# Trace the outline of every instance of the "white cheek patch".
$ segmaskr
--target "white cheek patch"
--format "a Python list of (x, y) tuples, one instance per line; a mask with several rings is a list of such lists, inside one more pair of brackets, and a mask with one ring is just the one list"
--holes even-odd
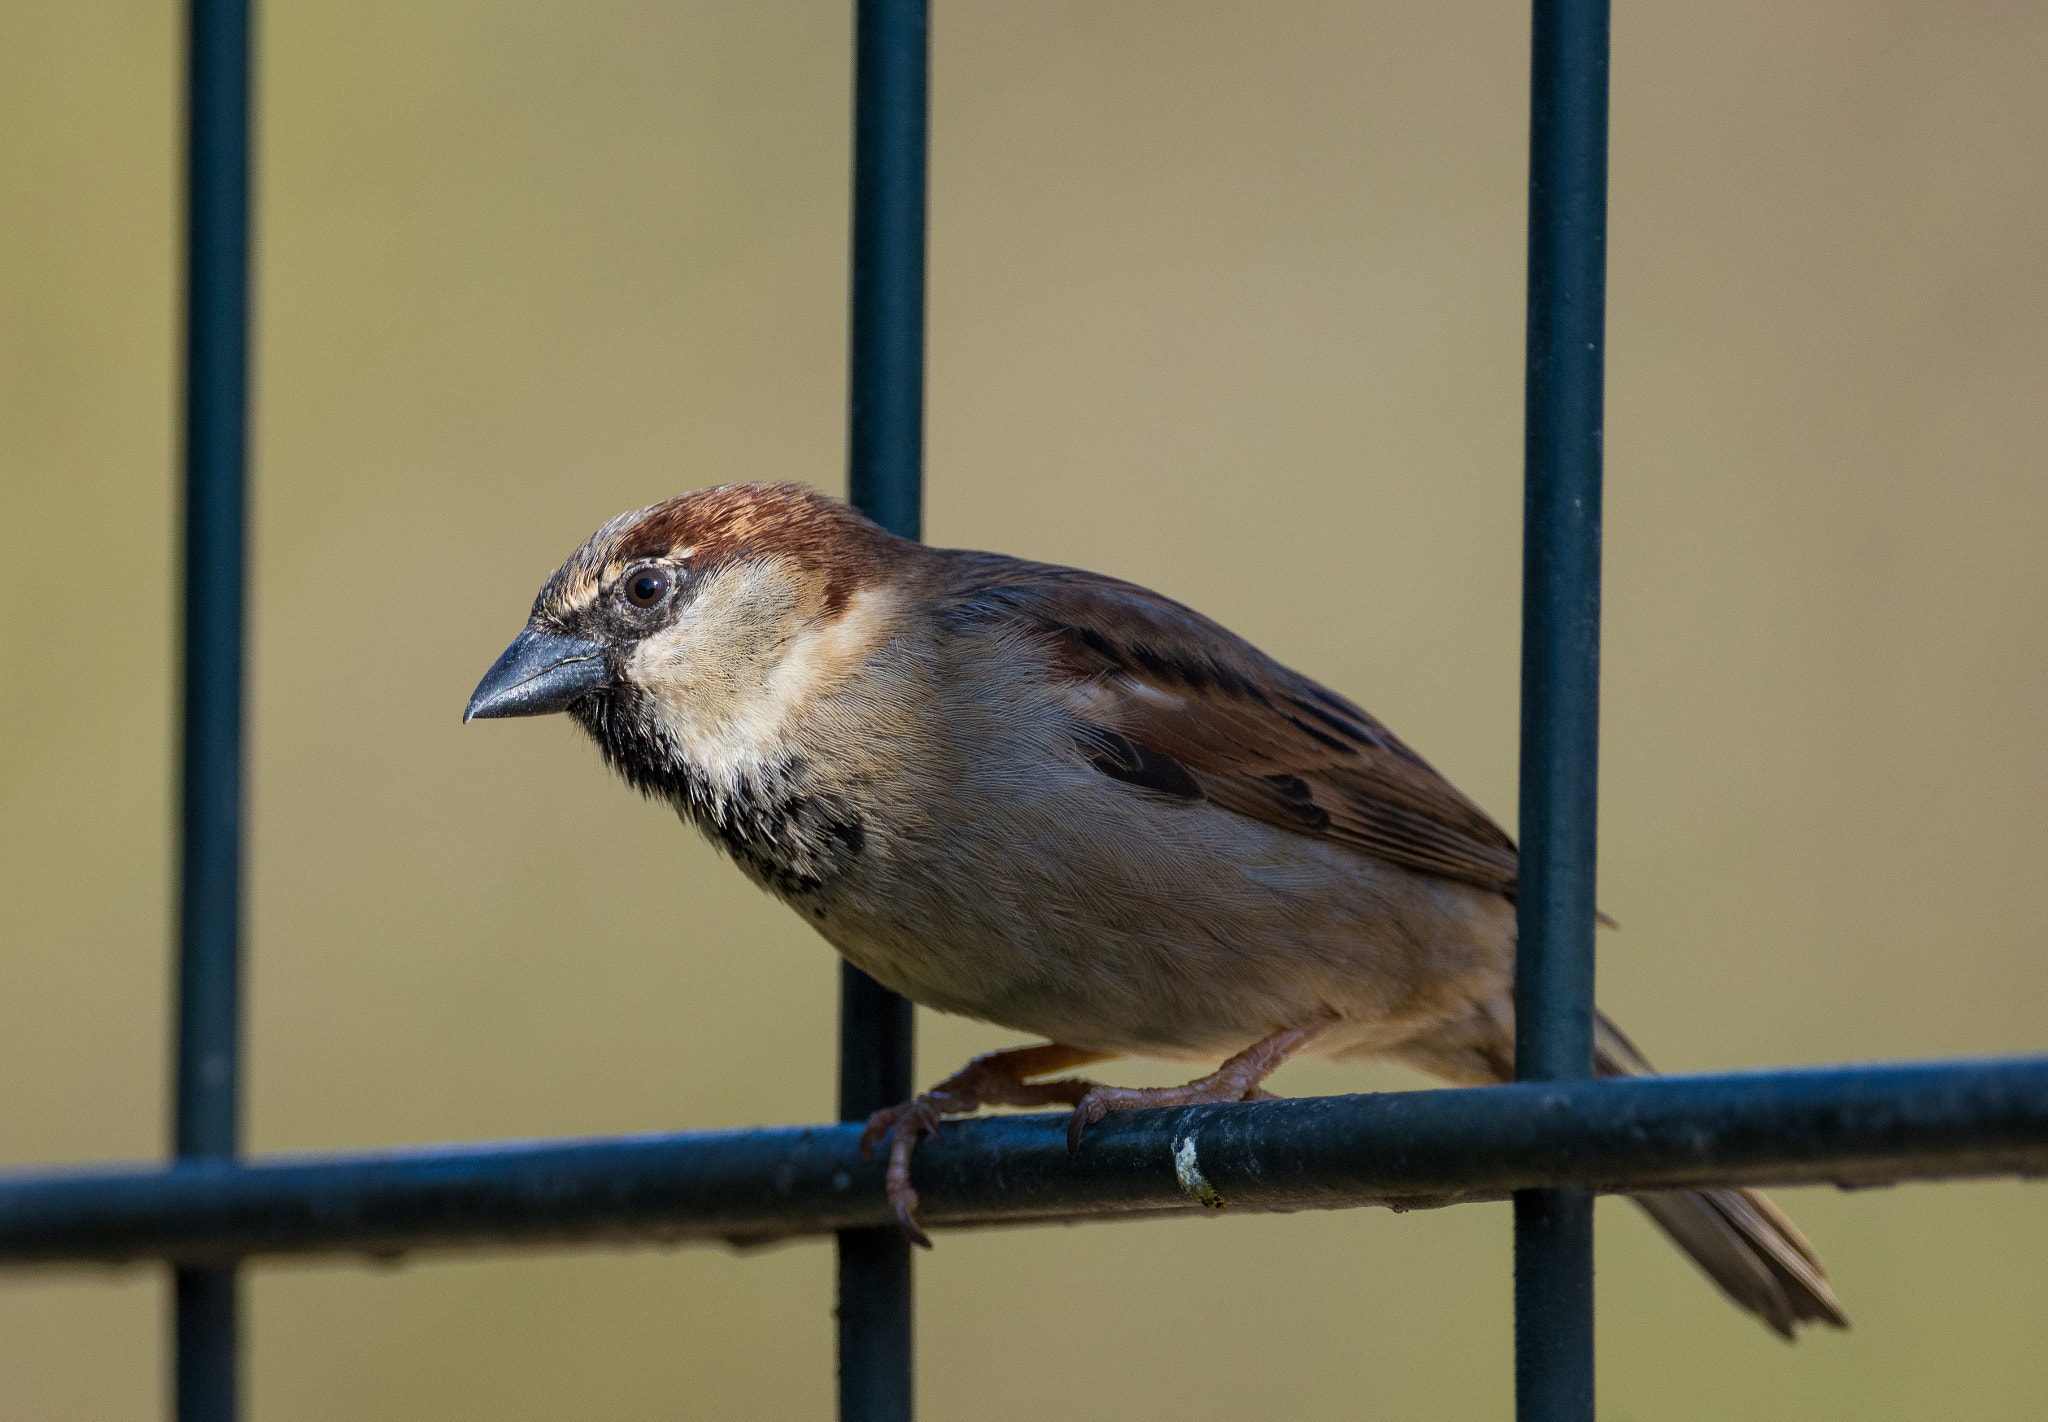
[(728, 680), (737, 662), (753, 660), (769, 627), (795, 611), (785, 583), (762, 564), (748, 564), (714, 573), (668, 626), (646, 637), (637, 645), (626, 669), (631, 679), (660, 698), (686, 702), (702, 694), (704, 682)]
[(641, 641), (627, 665), (627, 676), (649, 694), (661, 727), (696, 767), (717, 781), (729, 781), (787, 748), (791, 719), (854, 676), (886, 635), (893, 596), (876, 588), (860, 593), (829, 623), (812, 619), (799, 603), (797, 581), (786, 564), (764, 561), (723, 570), (712, 577), (673, 624)]

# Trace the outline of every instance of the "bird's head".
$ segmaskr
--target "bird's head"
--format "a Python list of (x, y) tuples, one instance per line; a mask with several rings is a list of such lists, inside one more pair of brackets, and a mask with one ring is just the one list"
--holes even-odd
[(615, 766), (648, 791), (672, 790), (682, 764), (716, 771), (721, 761), (757, 755), (774, 742), (790, 712), (851, 673), (885, 630), (890, 577), (919, 547), (892, 536), (844, 505), (794, 484), (738, 484), (698, 491), (611, 519), (557, 569), (538, 593), (526, 627), (485, 675), (468, 704), (463, 720), (568, 712), (594, 736)]

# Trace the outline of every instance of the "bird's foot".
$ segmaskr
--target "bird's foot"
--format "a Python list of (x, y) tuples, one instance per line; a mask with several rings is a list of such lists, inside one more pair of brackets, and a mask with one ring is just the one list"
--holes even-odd
[(928, 1135), (943, 1139), (943, 1117), (971, 1114), (985, 1105), (1020, 1105), (1075, 1104), (1097, 1087), (1094, 1082), (1072, 1078), (1035, 1083), (1026, 1079), (1104, 1058), (1110, 1054), (1050, 1043), (1038, 1046), (991, 1053), (978, 1057), (934, 1088), (902, 1104), (877, 1110), (869, 1116), (860, 1139), (861, 1154), (870, 1159), (885, 1136), (890, 1144), (885, 1184), (887, 1198), (899, 1227), (912, 1242), (929, 1250), (932, 1242), (914, 1219), (919, 1197), (910, 1182), (910, 1161), (920, 1140)]
[(1268, 1075), (1328, 1025), (1320, 1023), (1310, 1027), (1285, 1029), (1265, 1038), (1226, 1061), (1216, 1072), (1179, 1087), (1145, 1088), (1092, 1087), (1076, 1104), (1068, 1126), (1069, 1155), (1078, 1154), (1087, 1129), (1114, 1111), (1277, 1099), (1260, 1084)]
[(1109, 1113), (1139, 1109), (1177, 1107), (1279, 1098), (1259, 1087), (1249, 1089), (1221, 1078), (1223, 1073), (1219, 1072), (1178, 1087), (1139, 1088), (1095, 1087), (1076, 1105), (1068, 1125), (1069, 1155), (1077, 1155), (1088, 1127), (1102, 1121)]

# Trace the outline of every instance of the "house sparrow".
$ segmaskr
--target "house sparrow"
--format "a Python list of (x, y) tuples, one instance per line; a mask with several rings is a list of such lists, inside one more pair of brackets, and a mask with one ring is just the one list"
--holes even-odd
[[(864, 972), (921, 1004), (1047, 1037), (1047, 1044), (982, 1056), (930, 1091), (870, 1118), (862, 1147), (890, 1139), (888, 1194), (902, 1227), (918, 1242), (910, 1154), (942, 1117), (994, 1104), (1072, 1106), (1070, 1141), (1111, 1110), (1259, 1098), (1264, 1077), (1291, 1055), (1396, 1060), (1460, 1085), (1512, 1080), (1516, 849), (1509, 835), (1368, 714), (1197, 613), (1129, 582), (990, 553), (934, 549), (889, 534), (845, 506), (794, 484), (706, 489), (610, 520), (545, 582), (523, 631), (480, 683), (464, 719), (568, 712), (633, 787), (670, 803)], [(1786, 1337), (1808, 1319), (1847, 1326), (1814, 1250), (1764, 1196), (1746, 1189), (1634, 1197), (1729, 1295)], [(1183, 1087), (1134, 1091), (1050, 1074), (1127, 1054), (1223, 1065)], [(1601, 1019), (1598, 1070), (1611, 1076), (1649, 1070), (1627, 1039)]]

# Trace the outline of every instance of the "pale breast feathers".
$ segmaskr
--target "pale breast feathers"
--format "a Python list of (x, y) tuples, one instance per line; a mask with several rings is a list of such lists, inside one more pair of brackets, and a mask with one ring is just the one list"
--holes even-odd
[(1079, 737), (1094, 766), (1105, 774), (1173, 797), (1199, 799), (1277, 827), (1349, 846), (1383, 860), (1513, 896), (1517, 854), (1506, 832), (1356, 704), (1285, 668), (1218, 624), (1156, 593), (1096, 574), (988, 555), (963, 556), (951, 610), (962, 626), (1003, 627), (1036, 635), (1066, 678), (1066, 698), (1082, 725)]

